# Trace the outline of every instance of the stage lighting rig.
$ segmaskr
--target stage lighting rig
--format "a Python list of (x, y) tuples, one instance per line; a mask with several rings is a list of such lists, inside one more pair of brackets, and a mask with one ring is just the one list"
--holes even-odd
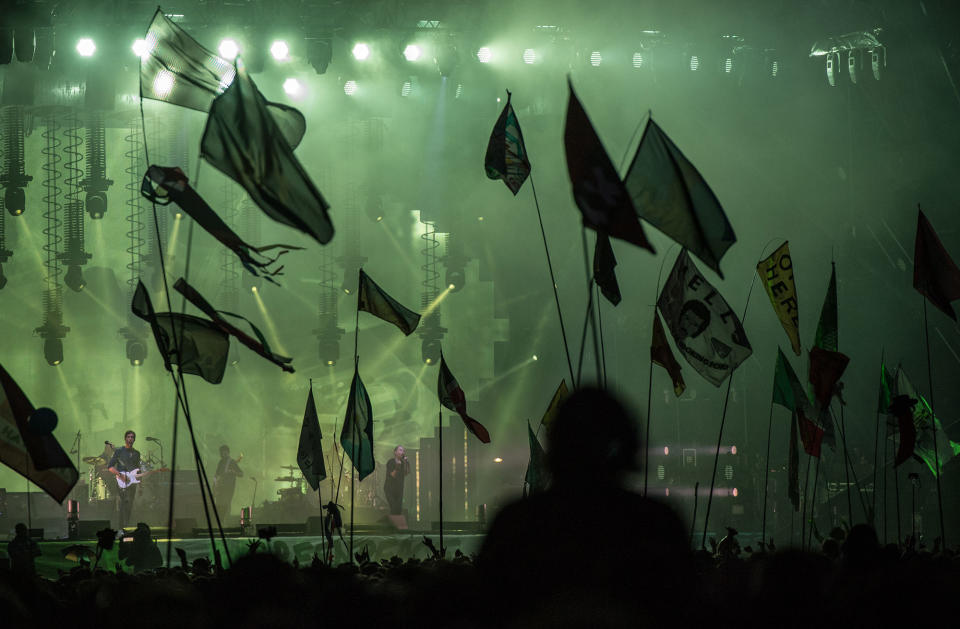
[(445, 284), (449, 287), (451, 292), (458, 292), (462, 289), (466, 282), (465, 273), (465, 267), (469, 259), (464, 250), (464, 246), (463, 239), (451, 232), (447, 235), (446, 248), (446, 254), (442, 259), (446, 267), (445, 280)]
[(123, 327), (120, 331), (126, 341), (125, 346), (126, 357), (132, 366), (138, 367), (142, 365), (146, 358), (147, 354), (147, 349), (146, 336), (136, 331), (131, 327)]
[(812, 46), (808, 57), (826, 57), (825, 69), (829, 84), (834, 87), (838, 85), (841, 53), (846, 53), (846, 59), (848, 74), (852, 83), (856, 84), (859, 79), (859, 71), (862, 67), (862, 57), (866, 54), (871, 55), (871, 68), (875, 79), (879, 81), (886, 66), (886, 47), (877, 39), (883, 30), (879, 27), (869, 31), (859, 31), (837, 36), (833, 36), (817, 41)]
[(332, 60), (332, 42), (330, 38), (308, 38), (306, 41), (306, 56), (308, 62), (318, 75), (325, 74)]
[(85, 206), (90, 218), (95, 220), (102, 219), (108, 208), (107, 203), (107, 191), (114, 182), (106, 177), (106, 153), (105, 130), (101, 112), (93, 112), (87, 124), (86, 147), (86, 178), (81, 181), (80, 185), (86, 193)]
[(3, 170), (0, 174), (0, 184), (4, 188), (3, 195), (3, 200), (7, 210), (12, 216), (20, 216), (25, 210), (25, 188), (34, 177), (25, 174), (24, 131), (24, 108), (20, 106), (9, 106), (4, 108), (2, 112), (3, 148)]

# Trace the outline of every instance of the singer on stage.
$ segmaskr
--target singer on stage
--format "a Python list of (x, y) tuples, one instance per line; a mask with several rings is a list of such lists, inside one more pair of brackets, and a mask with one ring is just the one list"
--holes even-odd
[(403, 446), (399, 445), (394, 448), (394, 456), (386, 464), (386, 476), (384, 486), (384, 492), (389, 505), (389, 511), (391, 515), (400, 515), (402, 512), (402, 501), (405, 476), (410, 472), (409, 462), (407, 460)]
[[(141, 467), (141, 456), (139, 451), (133, 448), (136, 437), (135, 431), (129, 430), (124, 435), (124, 446), (115, 450), (113, 455), (108, 464), (108, 471), (119, 479), (122, 472), (133, 472)], [(129, 524), (138, 484), (133, 483), (124, 488), (117, 487), (118, 499), (118, 526), (121, 530)]]

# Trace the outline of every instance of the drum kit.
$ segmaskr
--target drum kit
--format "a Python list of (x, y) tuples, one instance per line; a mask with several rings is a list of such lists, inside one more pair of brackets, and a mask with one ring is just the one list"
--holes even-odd
[(298, 501), (302, 499), (304, 495), (303, 486), (305, 480), (302, 474), (294, 474), (299, 470), (299, 466), (281, 466), (281, 469), (287, 470), (287, 475), (273, 479), (278, 482), (290, 483), (290, 486), (281, 488), (277, 490), (280, 502)]

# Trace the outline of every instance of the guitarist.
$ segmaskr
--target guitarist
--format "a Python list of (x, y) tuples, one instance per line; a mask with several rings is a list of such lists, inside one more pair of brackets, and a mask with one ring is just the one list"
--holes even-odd
[(229, 446), (223, 445), (219, 448), (220, 456), (215, 475), (214, 488), (214, 498), (218, 513), (222, 518), (230, 515), (231, 504), (235, 488), (236, 479), (244, 475), (238, 464), (243, 458), (242, 454), (236, 459), (231, 459)]
[[(141, 467), (141, 456), (139, 451), (133, 448), (136, 437), (134, 430), (128, 430), (124, 435), (124, 446), (115, 450), (113, 455), (108, 464), (108, 471), (120, 480), (121, 472), (133, 472)], [(119, 517), (118, 526), (121, 531), (130, 522), (133, 505), (137, 490), (137, 483), (132, 483), (124, 488), (118, 488), (118, 505)]]

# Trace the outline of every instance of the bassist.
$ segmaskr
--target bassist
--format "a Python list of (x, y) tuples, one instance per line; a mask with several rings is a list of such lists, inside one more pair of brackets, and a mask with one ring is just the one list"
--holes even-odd
[[(108, 470), (116, 477), (120, 477), (121, 473), (132, 472), (139, 469), (141, 464), (141, 456), (139, 451), (133, 448), (136, 437), (135, 431), (129, 430), (124, 434), (124, 446), (115, 450), (113, 456), (110, 460)], [(118, 526), (121, 531), (129, 524), (134, 501), (137, 490), (137, 483), (131, 483), (127, 487), (118, 489), (118, 507), (119, 517)]]

